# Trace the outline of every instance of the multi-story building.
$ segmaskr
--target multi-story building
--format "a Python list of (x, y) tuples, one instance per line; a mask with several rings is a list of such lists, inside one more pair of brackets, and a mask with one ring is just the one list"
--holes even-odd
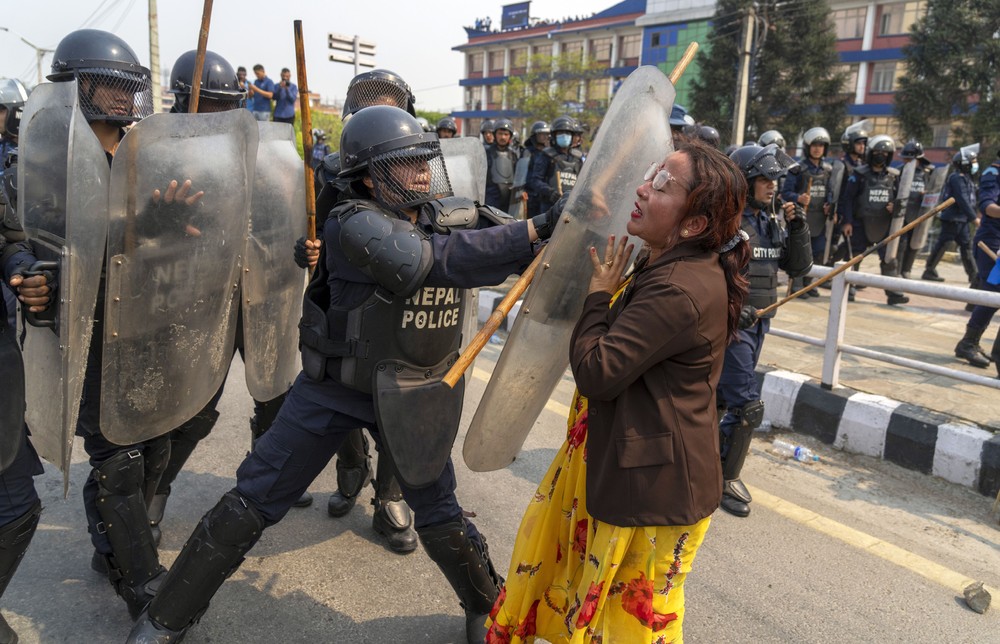
[[(532, 54), (556, 55), (576, 51), (607, 66), (606, 77), (596, 84), (581, 84), (580, 97), (587, 100), (599, 95), (609, 100), (620, 81), (639, 65), (656, 65), (669, 74), (690, 42), (698, 42), (703, 51), (710, 47), (711, 19), (717, 9), (715, 0), (625, 0), (584, 20), (571, 20), (496, 30), (468, 28), (469, 41), (453, 48), (466, 54), (466, 73), (460, 83), (465, 89), (463, 109), (454, 113), (466, 133), (476, 134), (482, 119), (517, 115), (506, 102), (502, 83), (507, 77), (525, 73)], [(902, 49), (908, 41), (913, 23), (926, 12), (926, 0), (828, 0), (837, 37), (836, 45), (843, 71), (847, 74), (844, 90), (848, 98), (848, 122), (871, 118), (876, 132), (889, 134), (902, 144), (902, 132), (893, 113), (893, 97), (904, 68)], [(951, 123), (934, 126), (934, 141), (923, 141), (929, 157), (938, 162), (949, 158)], [(688, 67), (677, 86), (677, 103), (690, 105), (690, 86), (698, 74), (697, 61)], [(836, 139), (844, 124), (824, 124)]]

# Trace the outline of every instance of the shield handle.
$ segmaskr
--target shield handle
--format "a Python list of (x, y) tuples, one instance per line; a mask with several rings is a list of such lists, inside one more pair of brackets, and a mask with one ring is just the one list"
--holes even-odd
[[(33, 326), (37, 327), (52, 328), (58, 335), (58, 330), (56, 308), (56, 302), (51, 302), (48, 311), (37, 313), (29, 312), (26, 307), (22, 310), (26, 321)], [(59, 263), (54, 261), (36, 261), (30, 268), (21, 274), (25, 277), (32, 277), (46, 274), (48, 282), (52, 282), (52, 273), (59, 270)]]
[(442, 380), (450, 388), (454, 388), (469, 367), (487, 343), (489, 339), (498, 328), (503, 319), (507, 316), (517, 299), (523, 294), (532, 281), (546, 250), (542, 249), (508, 292), (480, 330)]

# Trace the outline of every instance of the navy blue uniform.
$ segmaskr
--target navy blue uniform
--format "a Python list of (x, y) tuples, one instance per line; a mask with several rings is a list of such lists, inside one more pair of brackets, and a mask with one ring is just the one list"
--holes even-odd
[[(380, 449), (381, 441), (371, 395), (348, 387), (328, 376), (320, 382), (300, 373), (270, 429), (258, 441), (253, 451), (238, 468), (236, 491), (258, 511), (267, 526), (277, 523), (323, 469), (351, 430), (367, 426)], [(512, 273), (520, 272), (533, 257), (533, 249), (528, 240), (527, 222), (516, 223), (475, 231), (458, 229), (449, 235), (431, 234), (434, 264), (423, 286), (469, 288), (501, 282)], [(373, 279), (349, 263), (340, 246), (340, 221), (332, 217), (326, 221), (324, 232), (331, 307), (350, 309), (371, 297), (378, 287)], [(420, 489), (411, 488), (401, 481), (403, 497), (415, 513), (414, 525), (418, 529), (461, 519), (462, 513), (455, 495), (454, 468), (451, 459), (435, 483)], [(426, 212), (422, 212), (417, 224), (428, 233), (433, 232)], [(478, 535), (470, 522), (470, 536)]]
[(951, 197), (955, 199), (954, 203), (940, 213), (940, 233), (934, 247), (931, 252), (931, 257), (935, 257), (942, 252), (946, 243), (953, 240), (957, 245), (970, 282), (974, 282), (976, 278), (975, 264), (973, 258), (970, 226), (977, 218), (975, 207), (975, 186), (970, 176), (960, 172), (954, 172), (949, 176), (941, 193), (941, 202)]
[(583, 161), (582, 154), (579, 150), (572, 148), (565, 152), (558, 148), (552, 147), (545, 149), (538, 155), (534, 159), (528, 180), (528, 185), (531, 192), (538, 197), (539, 206), (538, 213), (543, 212), (552, 206), (562, 195), (570, 190), (575, 183), (575, 178), (581, 170)]
[[(979, 242), (983, 242), (995, 252), (1000, 251), (1000, 218), (988, 216), (986, 211), (989, 206), (1000, 204), (1000, 159), (984, 170), (980, 178), (978, 197), (978, 206), (981, 216), (980, 225), (975, 234), (973, 250), (979, 277), (980, 288), (994, 292), (1000, 292), (1000, 285), (988, 284), (987, 279), (995, 264), (978, 246)], [(968, 323), (971, 328), (985, 329), (992, 319), (997, 309), (992, 307), (976, 306)], [(998, 331), (998, 344), (1000, 344), (1000, 331)]]
[[(781, 189), (781, 196), (784, 201), (797, 203), (800, 196), (808, 187), (811, 198), (810, 204), (806, 211), (811, 233), (812, 251), (814, 258), (821, 259), (825, 248), (825, 224), (826, 212), (833, 207), (832, 165), (821, 159), (818, 165), (809, 158), (804, 158), (800, 164), (800, 171), (788, 173)], [(812, 179), (811, 187), (808, 183)]]

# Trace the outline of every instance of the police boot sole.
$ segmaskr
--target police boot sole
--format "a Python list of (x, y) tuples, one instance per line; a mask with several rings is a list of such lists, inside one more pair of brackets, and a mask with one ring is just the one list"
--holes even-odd
[(921, 279), (926, 281), (941, 282), (945, 282), (945, 279), (935, 274), (924, 273), (921, 277)]
[(964, 349), (956, 348), (955, 352), (955, 356), (965, 360), (972, 366), (985, 369), (990, 365), (990, 361), (985, 358), (978, 350), (972, 349)]
[(171, 631), (160, 627), (150, 620), (147, 611), (143, 613), (130, 632), (126, 644), (173, 644), (182, 641), (188, 629), (185, 628), (179, 631)]
[(410, 525), (402, 530), (386, 525), (384, 520), (379, 517), (379, 515), (375, 515), (373, 519), (373, 530), (384, 538), (387, 547), (392, 551), (399, 554), (407, 554), (412, 552), (416, 549), (418, 540), (416, 533)]
[(356, 504), (357, 497), (347, 497), (343, 495), (338, 491), (330, 496), (328, 502), (328, 515), (335, 518), (343, 517), (351, 511)]
[(723, 510), (732, 515), (741, 518), (749, 517), (750, 512), (750, 505), (729, 495), (723, 495), (720, 506)]

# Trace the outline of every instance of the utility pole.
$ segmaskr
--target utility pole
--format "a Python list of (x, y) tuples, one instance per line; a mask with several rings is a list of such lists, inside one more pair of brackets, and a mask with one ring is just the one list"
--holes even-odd
[(0, 30), (10, 33), (18, 37), (23, 42), (30, 47), (35, 50), (36, 58), (37, 80), (37, 84), (41, 84), (43, 80), (43, 76), (42, 65), (45, 54), (50, 53), (54, 53), (54, 50), (39, 47), (26, 39), (16, 32), (6, 27), (0, 27)]
[(754, 30), (756, 18), (755, 5), (750, 5), (744, 20), (741, 42), (741, 54), (740, 65), (738, 73), (732, 136), (732, 143), (738, 146), (743, 144), (746, 127), (746, 115), (749, 89), (750, 67)]
[(158, 42), (158, 22), (157, 5), (156, 0), (148, 0), (149, 43), (150, 51), (150, 66), (152, 85), (153, 113), (160, 113), (162, 110), (162, 91), (160, 75), (159, 45)]

